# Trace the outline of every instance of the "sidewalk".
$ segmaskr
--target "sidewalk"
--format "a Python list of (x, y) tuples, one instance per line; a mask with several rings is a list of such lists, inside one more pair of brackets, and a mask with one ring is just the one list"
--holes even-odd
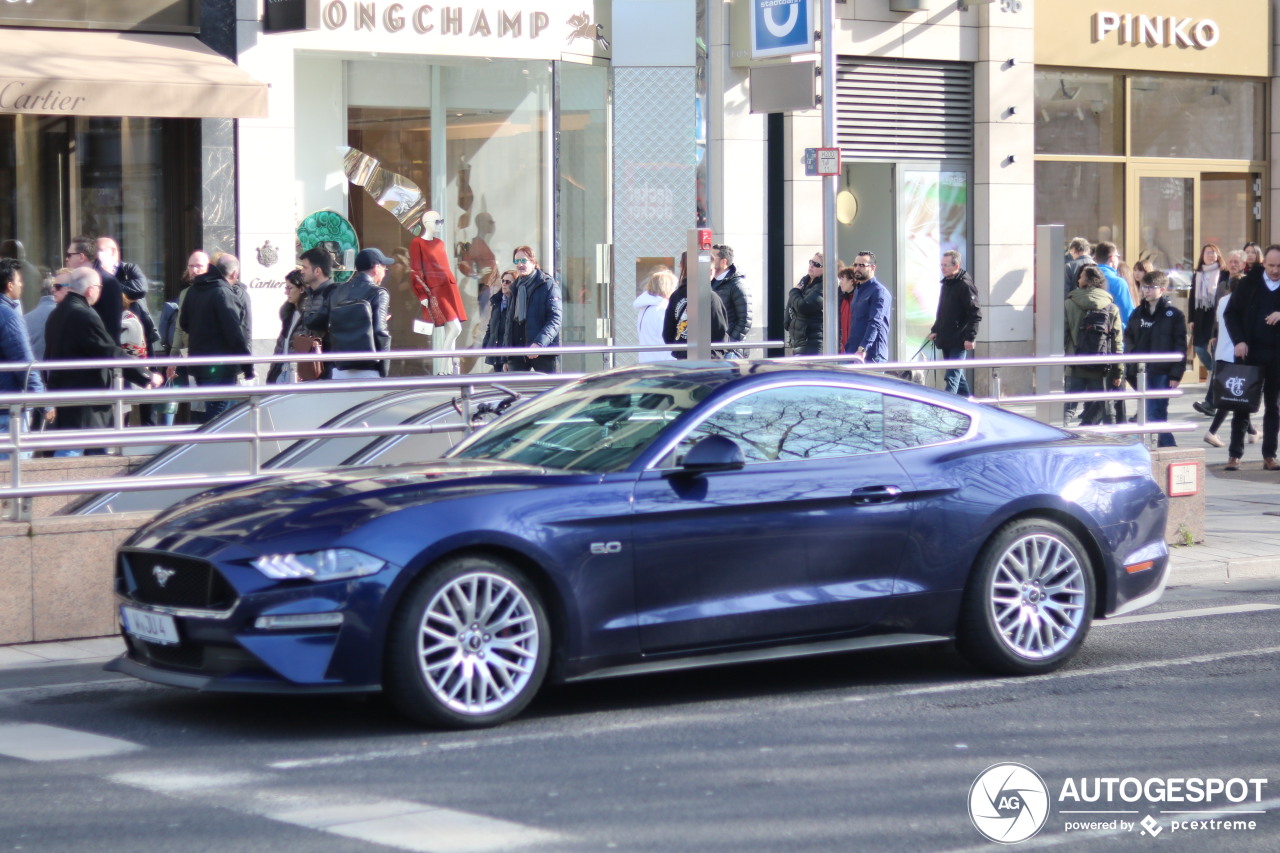
[[(1223, 472), (1228, 450), (1211, 447), (1202, 441), (1209, 420), (1192, 409), (1192, 402), (1204, 399), (1205, 385), (1186, 385), (1184, 396), (1170, 401), (1170, 421), (1189, 421), (1199, 425), (1196, 431), (1176, 434), (1180, 446), (1205, 448), (1206, 540), (1203, 544), (1171, 548), (1170, 587), (1280, 577), (1280, 472), (1262, 471), (1260, 444), (1247, 444), (1240, 472)], [(0, 646), (0, 670), (45, 667), (53, 665), (104, 662), (123, 652), (124, 644), (118, 636), (52, 643)], [(1229, 419), (1219, 435), (1226, 442), (1229, 437)], [(1260, 430), (1261, 412), (1253, 418)]]

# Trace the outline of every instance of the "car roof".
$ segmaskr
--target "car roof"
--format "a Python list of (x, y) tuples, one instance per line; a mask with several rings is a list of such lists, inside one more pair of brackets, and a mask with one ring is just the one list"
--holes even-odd
[(828, 377), (847, 381), (853, 379), (889, 390), (922, 389), (918, 386), (873, 372), (854, 370), (830, 363), (820, 362), (764, 360), (713, 360), (709, 361), (674, 361), (644, 364), (616, 369), (595, 375), (596, 380), (611, 376), (625, 375), (629, 378), (640, 376), (651, 376), (655, 378), (672, 378), (684, 382), (694, 382), (712, 388), (755, 378), (775, 377), (789, 373), (808, 379)]

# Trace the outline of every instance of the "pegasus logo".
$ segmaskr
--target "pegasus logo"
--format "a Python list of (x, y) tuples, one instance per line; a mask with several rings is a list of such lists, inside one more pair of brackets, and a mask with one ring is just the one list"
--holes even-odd
[(172, 577), (176, 574), (175, 570), (159, 566), (152, 568), (152, 574), (159, 586), (163, 588)]

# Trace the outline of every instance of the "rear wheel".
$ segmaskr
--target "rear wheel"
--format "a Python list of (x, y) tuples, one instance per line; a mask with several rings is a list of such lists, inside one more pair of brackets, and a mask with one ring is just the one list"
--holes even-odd
[(496, 559), (467, 555), (444, 562), (425, 575), (405, 597), (389, 632), (384, 686), (391, 703), (404, 714), (424, 724), (464, 728), (491, 726), (507, 721), (524, 709), (539, 689), (547, 671), (551, 648), (549, 623), (536, 588), (521, 572)]
[(1004, 674), (1036, 674), (1056, 670), (1075, 654), (1088, 632), (1095, 603), (1095, 582), (1088, 555), (1077, 537), (1060, 524), (1042, 519), (1024, 519), (1004, 525), (984, 547), (973, 567), (963, 603), (958, 641), (959, 649), (977, 665)]

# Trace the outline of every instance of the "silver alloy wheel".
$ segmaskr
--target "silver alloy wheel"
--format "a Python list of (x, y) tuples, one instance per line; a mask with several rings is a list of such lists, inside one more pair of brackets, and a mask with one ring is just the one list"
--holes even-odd
[(498, 711), (520, 697), (533, 675), (541, 639), (534, 608), (520, 588), (502, 576), (487, 572), (470, 572), (450, 581), (436, 593), (423, 613), (418, 640), (418, 664), (427, 688), (441, 704), (463, 715), (481, 715)]
[(988, 604), (992, 620), (1003, 643), (1018, 656), (1032, 660), (1048, 659), (1061, 651), (1078, 635), (1086, 615), (1087, 583), (1082, 564), (1076, 553), (1066, 542), (1054, 535), (1039, 532), (1022, 536), (1010, 544), (1000, 556), (992, 578)]

